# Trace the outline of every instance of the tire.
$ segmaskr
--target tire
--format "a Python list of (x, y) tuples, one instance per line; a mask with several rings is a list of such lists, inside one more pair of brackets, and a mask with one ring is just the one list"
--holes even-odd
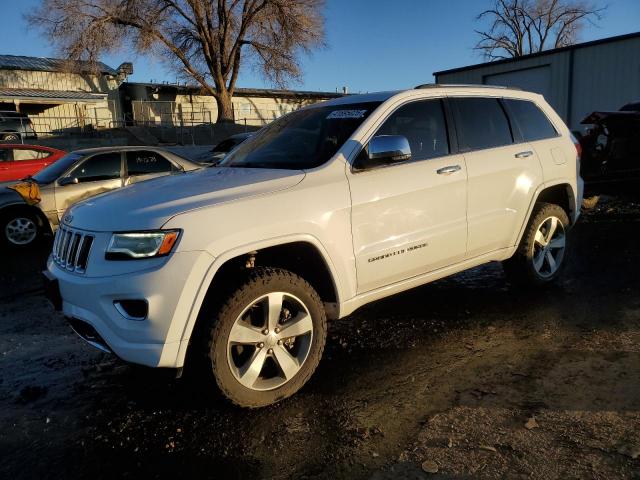
[(4, 246), (11, 248), (19, 248), (21, 249), (30, 247), (36, 244), (41, 238), (41, 229), (36, 215), (26, 209), (13, 209), (6, 213), (0, 214), (0, 232)]
[(271, 268), (255, 268), (209, 319), (210, 324), (203, 331), (207, 337), (205, 348), (216, 383), (225, 397), (240, 407), (255, 408), (267, 406), (291, 396), (303, 387), (318, 366), (325, 345), (327, 331), (326, 314), (320, 297), (310, 284), (300, 277), (286, 270)]
[(20, 140), (20, 136), (18, 133), (10, 132), (8, 133), (4, 133), (2, 136), (2, 140), (6, 142), (19, 142)]
[[(511, 283), (522, 286), (541, 286), (549, 284), (558, 278), (566, 264), (567, 254), (570, 250), (569, 233), (570, 220), (565, 210), (558, 205), (540, 202), (536, 204), (519, 245), (513, 256), (502, 264)], [(552, 236), (549, 240), (549, 232)]]

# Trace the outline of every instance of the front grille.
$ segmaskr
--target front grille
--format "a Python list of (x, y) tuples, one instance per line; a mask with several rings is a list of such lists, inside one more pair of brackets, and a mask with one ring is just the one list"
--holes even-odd
[(57, 232), (54, 240), (52, 256), (55, 263), (60, 267), (67, 270), (79, 273), (83, 273), (86, 271), (89, 254), (94, 239), (93, 235), (83, 233), (83, 232), (73, 230), (65, 226), (60, 226)]

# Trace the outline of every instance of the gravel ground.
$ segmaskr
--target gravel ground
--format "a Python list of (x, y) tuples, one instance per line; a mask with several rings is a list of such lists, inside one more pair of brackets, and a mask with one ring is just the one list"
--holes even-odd
[(374, 303), (331, 325), (326, 353), (316, 374), (299, 394), (281, 404), (254, 412), (231, 407), (205, 383), (174, 379), (170, 372), (127, 365), (84, 344), (71, 333), (60, 314), (53, 313), (38, 288), (38, 273), (47, 254), (47, 247), (2, 259), (0, 270), (0, 478), (166, 478), (179, 474), (185, 478), (504, 478), (640, 478), (640, 278), (637, 272), (640, 261), (640, 209), (638, 197), (618, 199), (603, 196), (573, 231), (574, 251), (564, 277), (556, 287), (538, 291), (516, 290), (508, 285), (499, 265), (489, 265)]

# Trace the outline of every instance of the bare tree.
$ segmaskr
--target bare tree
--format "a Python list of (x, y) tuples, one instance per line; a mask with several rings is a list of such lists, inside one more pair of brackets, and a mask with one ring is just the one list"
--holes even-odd
[(70, 59), (96, 62), (100, 55), (132, 47), (141, 54), (158, 53), (185, 77), (195, 80), (206, 94), (212, 95), (216, 100), (218, 108), (218, 122), (232, 121), (233, 117), (232, 99), (241, 66), (248, 64), (260, 70), (267, 79), (280, 86), (301, 77), (300, 54), (310, 52), (324, 43), (324, 0), (42, 0), (41, 6), (27, 19), (43, 31), (64, 56)]
[(582, 28), (587, 24), (600, 20), (606, 7), (599, 7), (589, 0), (494, 0), (493, 7), (479, 14), (476, 20), (487, 20), (491, 22), (488, 31), (475, 31), (481, 36), (474, 49), (483, 52), (484, 56), (492, 60), (516, 57), (545, 50), (545, 49), (562, 47), (575, 43)]

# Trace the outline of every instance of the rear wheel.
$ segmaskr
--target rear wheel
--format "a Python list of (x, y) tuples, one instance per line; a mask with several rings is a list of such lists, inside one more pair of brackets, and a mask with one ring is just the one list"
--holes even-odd
[(20, 136), (18, 133), (10, 132), (8, 133), (4, 133), (2, 136), (2, 140), (6, 142), (16, 142), (20, 141)]
[(317, 367), (323, 351), (326, 339), (326, 315), (321, 300), (311, 285), (299, 276), (282, 269), (256, 268), (220, 308), (212, 320), (213, 324), (209, 331), (208, 354), (215, 379), (222, 393), (238, 406), (254, 408), (268, 405), (288, 397), (298, 391), (305, 384)]
[(559, 276), (566, 262), (569, 244), (568, 230), (570, 222), (567, 214), (564, 209), (555, 204), (539, 203), (535, 208), (516, 252), (511, 259), (504, 262), (505, 272), (514, 283), (529, 285), (542, 285), (550, 283)]

